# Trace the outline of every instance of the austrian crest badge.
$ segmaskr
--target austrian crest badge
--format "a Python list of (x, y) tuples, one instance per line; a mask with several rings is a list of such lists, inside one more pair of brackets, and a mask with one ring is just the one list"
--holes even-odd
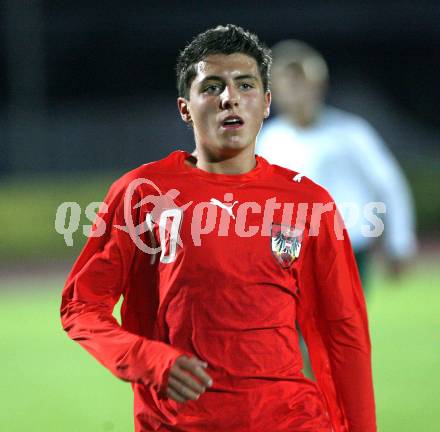
[(285, 226), (278, 224), (272, 224), (271, 233), (271, 246), (273, 255), (275, 258), (283, 268), (288, 268), (299, 256), (301, 248), (302, 236), (302, 231), (292, 228), (294, 227)]

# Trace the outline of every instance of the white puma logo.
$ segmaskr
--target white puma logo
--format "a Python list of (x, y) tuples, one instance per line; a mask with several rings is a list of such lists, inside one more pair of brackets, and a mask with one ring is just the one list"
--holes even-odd
[(297, 182), (297, 183), (301, 182), (303, 175), (298, 173), (299, 174), (297, 174), (293, 177), (293, 181)]
[(233, 207), (236, 205), (234, 204), (238, 204), (238, 201), (234, 201), (231, 205), (227, 205), (218, 200), (214, 198), (211, 198), (210, 203), (219, 207), (227, 211), (228, 214), (234, 219), (235, 219), (235, 215), (233, 213)]

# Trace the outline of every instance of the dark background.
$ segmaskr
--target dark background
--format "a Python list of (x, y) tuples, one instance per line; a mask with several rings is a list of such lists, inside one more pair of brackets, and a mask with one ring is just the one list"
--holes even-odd
[(317, 47), (326, 57), (330, 66), (332, 84), (329, 98), (334, 104), (366, 116), (381, 132), (399, 158), (416, 155), (423, 151), (438, 151), (440, 118), (439, 104), (440, 6), (439, 2), (392, 2), (292, 1), (197, 3), (190, 6), (184, 2), (166, 1), (155, 4), (145, 1), (108, 1), (102, 2), (54, 0), (39, 1), (1, 0), (0, 69), (2, 171), (30, 171), (129, 168), (163, 156), (176, 147), (192, 148), (192, 137), (180, 123), (175, 106), (174, 66), (177, 54), (195, 34), (217, 24), (236, 23), (256, 32), (269, 46), (282, 38), (301, 38)]

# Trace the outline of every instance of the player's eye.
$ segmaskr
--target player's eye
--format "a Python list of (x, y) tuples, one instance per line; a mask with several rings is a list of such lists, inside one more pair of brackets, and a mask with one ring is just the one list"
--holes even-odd
[(248, 90), (254, 88), (254, 86), (252, 84), (248, 83), (244, 82), (246, 83), (241, 83), (240, 85), (240, 89), (244, 90)]
[(203, 92), (209, 94), (217, 94), (221, 92), (221, 86), (217, 84), (209, 84), (203, 88)]

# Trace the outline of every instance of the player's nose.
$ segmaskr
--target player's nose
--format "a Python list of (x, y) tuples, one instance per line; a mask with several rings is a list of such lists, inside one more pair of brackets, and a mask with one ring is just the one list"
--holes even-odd
[(238, 89), (234, 88), (236, 87), (232, 85), (227, 85), (224, 89), (220, 96), (220, 101), (222, 110), (223, 109), (231, 109), (239, 105), (240, 97)]

